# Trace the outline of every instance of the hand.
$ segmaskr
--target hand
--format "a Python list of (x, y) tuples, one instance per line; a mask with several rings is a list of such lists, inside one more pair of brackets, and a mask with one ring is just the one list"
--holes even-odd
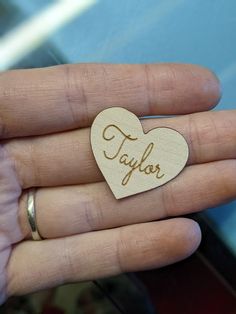
[[(189, 256), (198, 247), (201, 237), (200, 229), (194, 221), (184, 218), (170, 218), (202, 210), (234, 199), (236, 195), (236, 160), (236, 111), (204, 112), (215, 106), (220, 97), (219, 82), (212, 73), (205, 69), (192, 65), (163, 64), (157, 65), (115, 65), (83, 64), (60, 66), (42, 69), (9, 71), (0, 75), (0, 133), (2, 141), (0, 152), (0, 276), (1, 303), (11, 295), (23, 294), (69, 282), (88, 280), (120, 273), (164, 266)], [(151, 119), (141, 121), (145, 130), (160, 126), (172, 127), (184, 135), (190, 147), (190, 155), (187, 166), (179, 176), (164, 186), (119, 201), (115, 199), (97, 167), (91, 151), (89, 140), (89, 128), (96, 114), (103, 109), (112, 106), (123, 106), (139, 116), (150, 115), (181, 115), (173, 118)], [(27, 188), (38, 186), (36, 196), (37, 224), (44, 241), (32, 241), (26, 213)]]

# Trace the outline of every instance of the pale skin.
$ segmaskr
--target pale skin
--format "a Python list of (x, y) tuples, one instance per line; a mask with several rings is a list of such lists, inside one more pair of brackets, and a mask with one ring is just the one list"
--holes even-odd
[[(0, 134), (1, 138), (0, 155), (0, 300), (2, 304), (10, 295), (20, 295), (70, 282), (90, 280), (120, 273), (161, 267), (188, 257), (197, 249), (201, 239), (201, 233), (196, 221), (180, 217), (236, 199), (236, 110), (216, 112), (208, 111), (216, 105), (220, 97), (219, 82), (212, 72), (198, 66), (174, 64), (144, 65), (118, 65), (82, 64), (61, 66), (42, 69), (9, 71), (0, 74)], [(89, 141), (90, 126), (97, 113), (110, 106), (122, 106), (139, 116), (150, 115), (179, 115), (171, 118), (142, 120), (144, 131), (160, 126), (171, 127), (182, 133), (189, 144), (190, 154), (187, 166), (179, 176), (164, 186), (121, 200), (116, 200), (106, 184), (94, 160)], [(37, 185), (36, 202), (38, 227), (45, 240), (38, 242), (31, 241), (26, 212), (26, 190)]]

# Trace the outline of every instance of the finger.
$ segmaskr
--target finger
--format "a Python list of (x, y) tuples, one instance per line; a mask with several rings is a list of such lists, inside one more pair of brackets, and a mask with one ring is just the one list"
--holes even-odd
[[(151, 221), (173, 216), (185, 215), (221, 204), (236, 198), (236, 160), (228, 160), (196, 165), (187, 167), (178, 177), (161, 187), (121, 200), (116, 200), (105, 182), (84, 185), (53, 188), (42, 188), (37, 190), (35, 201), (37, 213), (37, 224), (41, 235), (45, 238), (52, 238), (68, 236), (80, 233), (117, 227), (132, 224)], [(31, 236), (26, 211), (26, 203), (27, 193), (21, 199), (19, 203), (20, 213), (20, 224), (22, 232), (26, 238)]]
[(92, 64), (80, 64), (78, 65), (67, 65), (31, 70), (18, 70), (6, 72), (0, 75), (0, 104), (1, 120), (0, 137), (4, 138), (45, 134), (89, 126), (98, 112), (108, 107), (117, 106), (125, 107), (140, 116), (156, 114), (179, 114), (207, 110), (213, 107), (218, 102), (220, 95), (219, 82), (213, 73), (196, 65), (172, 64), (132, 65)]
[[(90, 129), (83, 129), (40, 137), (28, 138), (7, 141), (4, 146), (8, 150), (9, 154), (14, 161), (18, 176), (23, 188), (27, 188), (33, 186), (54, 186), (95, 182), (103, 180), (102, 174), (100, 172), (94, 159), (90, 143)], [(231, 111), (211, 112), (198, 113), (174, 118), (152, 119), (147, 119), (142, 121), (145, 131), (161, 126), (170, 127), (175, 129), (184, 135), (189, 145), (190, 153), (188, 164), (203, 163), (218, 160), (236, 158), (236, 110)]]
[(61, 239), (47, 240), (39, 242), (26, 241), (14, 248), (8, 267), (8, 295), (15, 295), (24, 294), (38, 290), (47, 288), (69, 282), (89, 280), (118, 274), (122, 272), (127, 272), (161, 267), (168, 264), (173, 263), (187, 257), (195, 251), (199, 244), (201, 236), (200, 230), (198, 226), (193, 220), (181, 218), (164, 221), (135, 225), (119, 228), (89, 233)]

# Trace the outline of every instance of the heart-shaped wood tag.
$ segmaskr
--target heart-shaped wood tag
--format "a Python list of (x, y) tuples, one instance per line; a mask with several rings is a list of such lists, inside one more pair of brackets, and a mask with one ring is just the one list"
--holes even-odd
[(102, 111), (96, 117), (91, 128), (91, 146), (97, 163), (102, 173), (116, 198), (119, 199), (158, 187), (166, 183), (177, 176), (185, 166), (188, 158), (189, 152), (188, 146), (186, 141), (182, 135), (173, 129), (163, 127), (151, 129), (148, 133), (144, 133), (140, 122), (137, 116), (125, 109), (120, 107), (113, 107)]

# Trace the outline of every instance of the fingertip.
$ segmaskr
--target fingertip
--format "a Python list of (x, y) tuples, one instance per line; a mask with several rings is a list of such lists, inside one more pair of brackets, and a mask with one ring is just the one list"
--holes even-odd
[(191, 219), (185, 218), (178, 218), (178, 225), (181, 226), (181, 231), (180, 236), (181, 244), (179, 247), (179, 255), (180, 259), (183, 259), (188, 257), (194, 253), (196, 251), (200, 244), (202, 236), (201, 231), (199, 224), (195, 221)]
[(199, 66), (195, 66), (198, 67), (202, 73), (202, 89), (203, 91), (202, 95), (204, 100), (204, 95), (209, 96), (205, 98), (205, 110), (209, 110), (214, 108), (219, 102), (222, 96), (222, 88), (220, 80), (214, 71), (210, 69)]
[(168, 63), (166, 64), (161, 64), (152, 68), (152, 72), (156, 85), (153, 102), (156, 104), (152, 109), (153, 112), (158, 112), (158, 114), (185, 114), (210, 110), (216, 106), (221, 97), (221, 87), (220, 82), (216, 75), (210, 70), (202, 66), (191, 64)]

